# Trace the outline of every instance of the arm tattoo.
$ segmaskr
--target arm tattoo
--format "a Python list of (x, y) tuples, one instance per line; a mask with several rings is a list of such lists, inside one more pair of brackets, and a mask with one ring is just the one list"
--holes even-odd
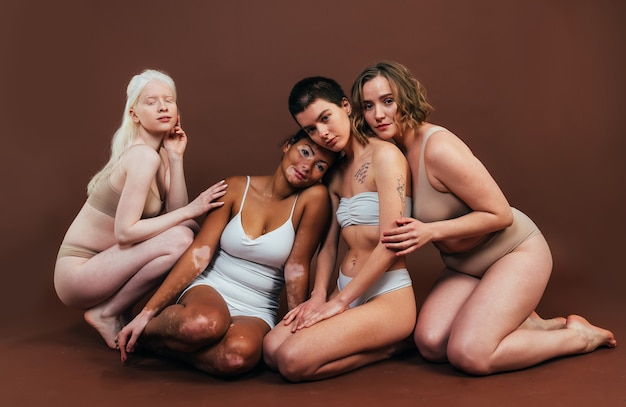
[(400, 212), (400, 216), (404, 216), (404, 210), (406, 206), (406, 182), (405, 177), (401, 175), (397, 180), (397, 185), (396, 189), (401, 201), (402, 206)]
[(354, 179), (362, 185), (365, 181), (370, 164), (370, 162), (366, 162), (358, 169), (354, 175)]

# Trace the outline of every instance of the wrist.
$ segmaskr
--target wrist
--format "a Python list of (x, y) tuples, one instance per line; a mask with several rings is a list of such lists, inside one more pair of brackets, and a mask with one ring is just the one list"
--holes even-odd
[(168, 161), (169, 159), (170, 166), (177, 166), (182, 165), (183, 161), (183, 154), (174, 154), (170, 153), (169, 155), (168, 153)]
[(157, 311), (152, 309), (145, 307), (140, 311), (139, 315), (140, 315), (148, 319), (149, 319), (153, 318)]
[(339, 294), (334, 297), (331, 301), (336, 301), (342, 308), (343, 309), (347, 309), (349, 305), (352, 301), (345, 298), (342, 294), (342, 292), (339, 293)]
[(317, 299), (321, 300), (326, 301), (327, 297), (327, 291), (322, 289), (313, 289), (310, 296), (311, 299)]

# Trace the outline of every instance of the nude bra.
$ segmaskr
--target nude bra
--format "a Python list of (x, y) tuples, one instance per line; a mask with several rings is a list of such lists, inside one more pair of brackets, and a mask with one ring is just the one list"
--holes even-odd
[[(115, 190), (110, 183), (109, 176), (107, 178), (99, 181), (94, 187), (87, 199), (87, 203), (97, 210), (111, 217), (115, 217), (117, 208), (121, 194)], [(163, 209), (163, 201), (161, 201), (151, 189), (146, 201), (142, 215), (142, 218), (147, 218), (154, 217), (162, 213)]]

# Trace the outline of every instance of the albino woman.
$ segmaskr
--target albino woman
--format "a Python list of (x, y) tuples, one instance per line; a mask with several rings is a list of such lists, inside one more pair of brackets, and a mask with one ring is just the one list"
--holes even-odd
[(183, 169), (183, 155), (187, 142), (187, 136), (181, 127), (177, 104), (175, 84), (167, 74), (153, 70), (147, 70), (132, 78), (127, 88), (127, 99), (120, 127), (113, 136), (111, 157), (103, 169), (92, 178), (87, 189), (87, 200), (66, 232), (58, 254), (54, 272), (55, 290), (61, 301), (69, 307), (85, 310), (84, 319), (97, 330), (110, 348), (116, 348), (115, 338), (122, 325), (121, 319), (143, 296), (156, 287), (193, 240), (197, 225), (193, 219), (222, 204), (214, 200), (224, 195), (226, 186), (223, 182), (215, 183), (189, 204)]

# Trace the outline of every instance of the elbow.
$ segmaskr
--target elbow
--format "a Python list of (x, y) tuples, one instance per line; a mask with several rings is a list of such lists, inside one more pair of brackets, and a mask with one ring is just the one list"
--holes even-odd
[(115, 239), (118, 245), (122, 247), (127, 246), (129, 246), (137, 242), (133, 239), (131, 234), (126, 231), (122, 231), (116, 230), (115, 233)]
[(131, 246), (134, 242), (131, 240), (127, 238), (118, 238), (120, 237), (116, 238), (116, 243), (117, 241), (118, 246), (123, 247)]
[(284, 269), (284, 277), (286, 282), (297, 282), (308, 278), (308, 267), (305, 267), (302, 263), (298, 262), (286, 262)]
[(499, 217), (501, 225), (501, 229), (503, 229), (507, 228), (513, 224), (514, 218), (513, 212), (511, 208), (512, 207), (508, 207)]

